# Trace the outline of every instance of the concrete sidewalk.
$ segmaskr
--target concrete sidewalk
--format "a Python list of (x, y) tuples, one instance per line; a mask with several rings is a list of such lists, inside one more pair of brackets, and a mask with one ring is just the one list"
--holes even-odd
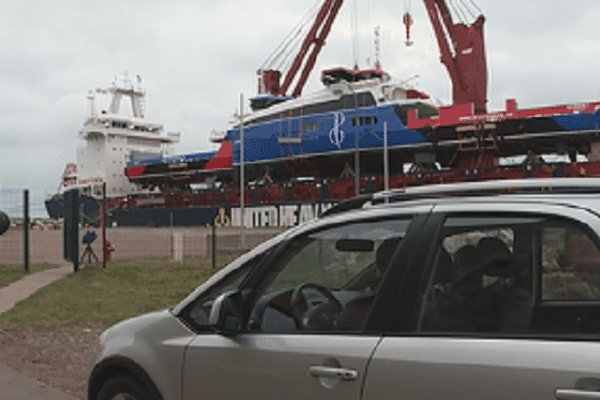
[[(0, 400), (77, 400), (71, 396), (20, 373), (0, 363)], [(15, 306), (16, 303), (27, 298), (41, 288), (69, 274), (73, 269), (71, 265), (65, 264), (58, 268), (32, 273), (25, 276), (21, 279), (3, 288), (0, 288), (0, 313), (6, 312)]]
[(0, 314), (13, 308), (16, 303), (27, 298), (41, 288), (67, 275), (73, 271), (73, 266), (64, 263), (61, 267), (28, 274), (21, 279), (7, 286), (0, 289)]
[(76, 400), (76, 398), (44, 384), (32, 378), (26, 376), (0, 363), (0, 400)]

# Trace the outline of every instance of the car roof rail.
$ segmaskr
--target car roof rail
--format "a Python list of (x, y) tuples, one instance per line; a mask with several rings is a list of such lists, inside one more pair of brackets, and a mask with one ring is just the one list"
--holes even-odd
[(339, 203), (321, 213), (318, 217), (323, 217), (344, 212), (347, 211), (362, 208), (364, 204), (372, 200), (374, 194), (369, 194), (365, 195), (361, 195), (354, 198), (342, 201)]
[(508, 179), (441, 184), (417, 186), (389, 190), (361, 196), (341, 202), (319, 215), (322, 217), (364, 207), (368, 203), (374, 205), (421, 199), (431, 199), (449, 197), (468, 197), (501, 194), (518, 194), (555, 193), (569, 194), (582, 193), (600, 193), (600, 178), (580, 177), (582, 178), (541, 178), (519, 179)]

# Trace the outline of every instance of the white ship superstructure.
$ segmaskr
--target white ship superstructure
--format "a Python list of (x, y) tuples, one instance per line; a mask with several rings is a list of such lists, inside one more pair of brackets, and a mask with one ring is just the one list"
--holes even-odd
[[(69, 183), (63, 178), (64, 189), (75, 186), (81, 188), (81, 192), (96, 197), (102, 193), (101, 186), (106, 181), (107, 197), (125, 196), (129, 194), (144, 192), (125, 177), (124, 170), (128, 161), (152, 158), (162, 158), (173, 154), (174, 146), (180, 139), (180, 133), (164, 132), (163, 125), (145, 119), (144, 108), (145, 91), (142, 86), (139, 76), (135, 85), (125, 76), (116, 79), (111, 88), (104, 90), (99, 89), (89, 95), (90, 113), (78, 135), (86, 143), (77, 149), (76, 180), (71, 178)], [(112, 95), (108, 109), (97, 112), (96, 108), (103, 95)], [(131, 115), (120, 115), (121, 100), (129, 98), (131, 106)]]

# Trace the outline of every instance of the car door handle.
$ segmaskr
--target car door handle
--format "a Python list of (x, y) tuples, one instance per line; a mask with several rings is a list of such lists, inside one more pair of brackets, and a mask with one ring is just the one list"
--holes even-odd
[(600, 391), (595, 391), (575, 389), (557, 389), (555, 392), (556, 399), (561, 400), (600, 400)]
[(346, 380), (356, 380), (358, 377), (358, 372), (354, 370), (350, 369), (330, 367), (324, 366), (311, 366), (308, 368), (309, 374), (313, 377), (319, 377), (332, 378)]

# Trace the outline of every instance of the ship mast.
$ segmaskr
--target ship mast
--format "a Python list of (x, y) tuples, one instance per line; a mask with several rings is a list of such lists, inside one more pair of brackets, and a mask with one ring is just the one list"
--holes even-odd
[(116, 77), (112, 87), (109, 90), (113, 95), (109, 108), (109, 112), (112, 114), (119, 114), (121, 99), (125, 96), (130, 98), (133, 117), (142, 119), (144, 118), (143, 101), (145, 95), (145, 91), (141, 84), (141, 77), (137, 75), (137, 85), (133, 84), (125, 72), (120, 78)]

